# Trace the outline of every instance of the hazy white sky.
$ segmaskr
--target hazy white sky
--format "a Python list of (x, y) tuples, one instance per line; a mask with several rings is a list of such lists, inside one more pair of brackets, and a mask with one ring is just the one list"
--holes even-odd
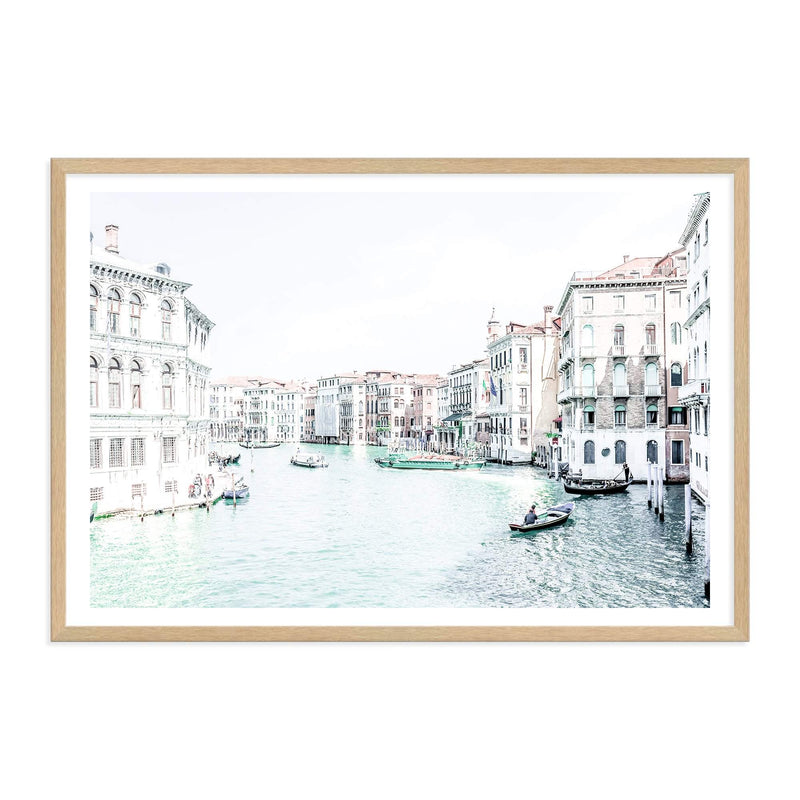
[(502, 324), (511, 320), (526, 324), (542, 319), (543, 304), (557, 305), (573, 270), (605, 270), (622, 262), (622, 256), (659, 256), (676, 247), (695, 193), (706, 190), (700, 177), (696, 185), (665, 183), (660, 191), (618, 193), (423, 192), (213, 193), (92, 193), (91, 224), (96, 244), (103, 245), (105, 224), (118, 224), (120, 254), (142, 263), (163, 261), (171, 265), (173, 277), (194, 284), (186, 295), (215, 322), (209, 354), (213, 378), (244, 374), (313, 379), (341, 371), (382, 369), (443, 374), (455, 364), (485, 355), (485, 326), (493, 306)]

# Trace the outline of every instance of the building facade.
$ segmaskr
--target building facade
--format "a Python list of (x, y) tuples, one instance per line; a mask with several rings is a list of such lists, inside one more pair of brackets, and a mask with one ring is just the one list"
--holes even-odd
[(667, 326), (679, 321), (686, 282), (678, 255), (674, 254), (667, 258), (625, 258), (623, 265), (601, 273), (574, 273), (565, 291), (558, 309), (561, 319), (561, 344), (558, 365), (560, 380), (558, 399), (562, 409), (562, 458), (569, 462), (570, 470), (586, 477), (609, 478), (620, 476), (626, 462), (637, 481), (646, 479), (648, 461), (664, 468), (668, 480), (684, 480), (687, 455), (683, 444), (686, 434), (685, 415), (680, 407), (667, 405), (673, 386), (683, 378), (680, 344), (668, 347), (669, 336), (676, 330)]
[(90, 376), (89, 495), (98, 515), (134, 509), (152, 510), (186, 502), (196, 474), (207, 474), (207, 454), (211, 434), (208, 403), (210, 367), (206, 363), (206, 349), (213, 323), (184, 296), (191, 284), (172, 279), (170, 267), (164, 263), (138, 264), (119, 255), (117, 226), (108, 225), (104, 250), (92, 245), (89, 262), (90, 280)]
[(276, 440), (283, 442), (298, 442), (303, 438), (305, 418), (305, 405), (304, 398), (307, 392), (307, 386), (301, 383), (289, 381), (276, 391), (275, 396), (276, 410)]
[(690, 425), (690, 481), (692, 489), (705, 503), (709, 503), (709, 452), (711, 417), (710, 412), (710, 274), (710, 193), (697, 194), (689, 213), (688, 222), (678, 242), (687, 249), (687, 298), (684, 330), (688, 352), (688, 381), (679, 391), (679, 401), (687, 412)]
[(263, 379), (241, 376), (233, 376), (211, 383), (209, 405), (212, 439), (217, 442), (238, 442), (244, 438), (245, 416), (245, 406), (244, 389), (256, 384)]
[(559, 342), (560, 320), (553, 316), (553, 306), (544, 306), (544, 319), (529, 326), (511, 322), (505, 327), (505, 333), (500, 333), (499, 323), (493, 317), (488, 324), (489, 338), (488, 342), (490, 395), (488, 408), (490, 428), (488, 457), (503, 463), (532, 463), (537, 447), (547, 447), (558, 413), (557, 396), (557, 363)]
[(277, 419), (276, 412), (278, 392), (283, 389), (284, 383), (276, 381), (269, 380), (264, 382), (260, 381), (243, 390), (245, 413), (244, 436), (246, 441), (256, 443), (272, 442), (277, 440)]

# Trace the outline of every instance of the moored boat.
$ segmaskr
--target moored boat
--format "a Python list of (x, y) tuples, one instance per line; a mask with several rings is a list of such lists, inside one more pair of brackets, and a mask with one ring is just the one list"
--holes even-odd
[(292, 465), (310, 468), (326, 468), (330, 465), (326, 461), (323, 455), (314, 453), (301, 453), (299, 450), (291, 457), (290, 462)]
[(581, 494), (588, 495), (620, 493), (627, 490), (632, 482), (632, 476), (627, 479), (610, 479), (606, 480), (600, 479), (589, 479), (572, 476), (567, 476), (564, 480), (563, 485), (566, 492), (572, 494)]
[(542, 529), (552, 527), (564, 523), (569, 517), (574, 509), (575, 504), (572, 501), (549, 508), (538, 518), (536, 522), (528, 525), (510, 523), (509, 526), (513, 532), (511, 537), (528, 535)]
[(280, 446), (281, 442), (261, 442), (243, 441), (239, 443), (242, 448), (249, 449), (261, 449), (272, 448)]
[(223, 490), (222, 495), (223, 499), (228, 500), (233, 500), (235, 495), (235, 500), (242, 500), (249, 497), (249, 486), (241, 484), (234, 489), (229, 489)]
[(436, 454), (422, 453), (410, 456), (404, 453), (391, 453), (386, 456), (376, 458), (375, 461), (380, 467), (401, 469), (438, 470), (452, 470), (481, 469), (485, 464), (485, 460), (459, 457), (453, 457)]

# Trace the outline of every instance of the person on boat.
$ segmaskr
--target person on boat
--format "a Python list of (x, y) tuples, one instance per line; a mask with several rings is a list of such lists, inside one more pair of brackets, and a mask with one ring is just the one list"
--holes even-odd
[(623, 465), (625, 480), (626, 483), (629, 482), (631, 473), (627, 463), (624, 463)]
[(535, 512), (536, 503), (533, 503), (529, 511), (526, 515), (523, 524), (526, 525), (534, 524), (538, 518)]

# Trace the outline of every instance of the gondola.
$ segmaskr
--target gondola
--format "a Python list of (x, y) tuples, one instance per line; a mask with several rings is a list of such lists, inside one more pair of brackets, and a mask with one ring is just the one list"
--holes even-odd
[(567, 476), (564, 480), (563, 486), (566, 493), (589, 495), (620, 493), (626, 491), (633, 481), (632, 476), (627, 479), (611, 479), (607, 480), (578, 478), (574, 476)]
[(279, 442), (259, 442), (243, 441), (239, 443), (241, 447), (248, 449), (261, 449), (278, 447), (281, 443)]
[(536, 522), (528, 525), (510, 523), (509, 526), (512, 531), (512, 538), (518, 536), (524, 536), (535, 532), (539, 530), (564, 523), (569, 517), (574, 509), (575, 504), (570, 502), (549, 508), (538, 518)]
[(222, 494), (223, 500), (233, 500), (235, 495), (236, 500), (242, 500), (249, 497), (249, 487), (245, 485), (238, 485), (235, 490), (233, 489), (229, 489), (223, 490)]

